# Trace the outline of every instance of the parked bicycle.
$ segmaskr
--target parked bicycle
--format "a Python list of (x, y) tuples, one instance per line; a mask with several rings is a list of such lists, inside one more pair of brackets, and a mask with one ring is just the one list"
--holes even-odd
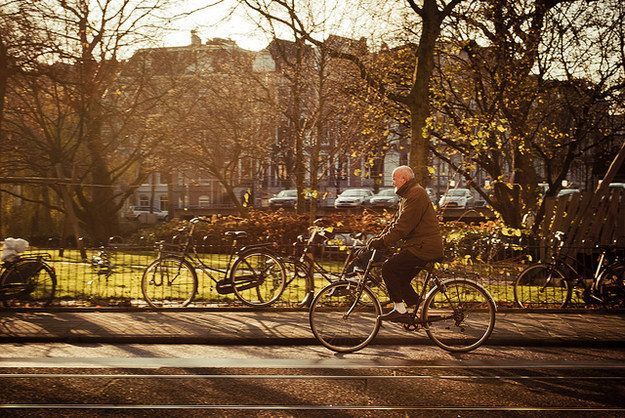
[[(352, 242), (340, 271), (331, 271), (322, 265), (315, 257), (315, 250), (327, 244), (327, 242), (335, 237), (334, 228), (324, 226), (324, 219), (317, 219), (308, 229), (308, 236), (300, 235), (294, 244), (295, 250), (294, 254), (283, 258), (282, 260), (288, 271), (293, 273), (287, 281), (285, 289), (294, 285), (295, 281), (303, 280), (305, 293), (303, 298), (297, 305), (301, 307), (309, 307), (314, 297), (314, 291), (320, 281), (325, 285), (336, 281), (345, 275), (352, 266), (353, 257), (356, 250), (364, 245), (364, 234), (360, 233), (350, 234)], [(372, 273), (376, 277), (377, 283), (382, 283), (379, 275)]]
[(207, 218), (195, 217), (181, 231), (184, 240), (179, 251), (167, 251), (164, 243), (160, 243), (158, 257), (145, 270), (142, 277), (142, 292), (145, 300), (152, 307), (157, 309), (187, 307), (195, 298), (198, 291), (198, 281), (197, 270), (203, 272), (215, 283), (218, 293), (223, 294), (234, 293), (237, 298), (246, 305), (257, 307), (267, 306), (275, 302), (280, 296), (285, 286), (286, 278), (284, 267), (280, 259), (270, 247), (271, 244), (255, 244), (238, 248), (238, 242), (247, 236), (246, 231), (226, 231), (225, 236), (231, 238), (232, 242), (226, 267), (222, 269), (207, 265), (198, 253), (194, 238), (195, 226), (201, 222), (211, 223)]
[(611, 245), (597, 246), (600, 252), (598, 258), (598, 264), (592, 275), (587, 274), (577, 267), (577, 259), (564, 252), (564, 234), (559, 231), (555, 234), (553, 262), (540, 262), (529, 266), (519, 274), (514, 284), (514, 293), (515, 303), (522, 308), (548, 307), (559, 308), (566, 308), (571, 302), (573, 296), (587, 304), (602, 305), (606, 307), (625, 305), (625, 260), (618, 257), (617, 248)]
[[(106, 247), (102, 246), (99, 251), (97, 255), (92, 256), (90, 261), (92, 268), (96, 275), (98, 279), (104, 278), (107, 281), (114, 272), (114, 268), (111, 256), (105, 248)], [(89, 285), (93, 284), (94, 280), (92, 279), (87, 282), (88, 286)]]
[[(407, 331), (411, 332), (425, 329), (426, 333), (439, 347), (452, 352), (467, 352), (477, 348), (487, 341), (493, 330), (495, 322), (496, 305), (488, 291), (476, 282), (465, 278), (439, 279), (433, 272), (434, 262), (427, 265), (425, 281), (421, 289), (419, 306), (406, 323), (400, 324)], [(309, 322), (315, 338), (323, 345), (331, 350), (344, 353), (357, 351), (367, 346), (376, 337), (381, 325), (379, 317), (382, 311), (379, 299), (367, 284), (372, 270), (376, 263), (377, 250), (371, 250), (365, 271), (353, 278), (346, 278), (325, 287), (314, 297), (309, 313)], [(431, 283), (431, 289), (425, 293)]]
[(46, 306), (51, 303), (55, 295), (57, 282), (55, 270), (47, 261), (51, 259), (50, 255), (46, 253), (36, 254), (22, 255), (14, 261), (3, 263), (0, 269), (0, 300), (5, 307), (31, 306), (34, 305)]

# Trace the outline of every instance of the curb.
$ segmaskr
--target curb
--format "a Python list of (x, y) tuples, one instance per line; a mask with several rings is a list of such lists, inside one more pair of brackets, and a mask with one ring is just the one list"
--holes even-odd
[[(250, 307), (203, 307), (175, 308), (160, 310), (142, 307), (48, 307), (46, 308), (2, 308), (0, 312), (31, 313), (66, 313), (109, 312), (117, 312), (122, 313), (131, 312), (144, 313), (148, 312), (159, 313), (174, 313), (205, 312), (251, 312), (265, 313), (278, 312), (305, 312), (309, 310), (293, 307), (277, 307), (261, 309)], [(504, 308), (497, 306), (496, 314), (589, 314), (612, 315), (625, 315), (625, 308), (608, 310), (576, 308), (566, 309), (534, 309)]]
[[(15, 343), (53, 343), (76, 344), (142, 344), (151, 345), (155, 344), (174, 345), (184, 344), (197, 345), (224, 345), (229, 346), (233, 345), (252, 346), (295, 346), (322, 345), (313, 337), (289, 337), (277, 338), (273, 337), (263, 338), (259, 337), (239, 338), (191, 337), (153, 336), (15, 336), (0, 336), (0, 344)], [(483, 345), (488, 346), (513, 347), (536, 347), (625, 348), (625, 341), (619, 340), (589, 340), (551, 339), (525, 339), (504, 337), (500, 338), (491, 338)], [(370, 345), (390, 346), (394, 345), (423, 346), (437, 346), (425, 335), (420, 335), (416, 337), (377, 336)]]

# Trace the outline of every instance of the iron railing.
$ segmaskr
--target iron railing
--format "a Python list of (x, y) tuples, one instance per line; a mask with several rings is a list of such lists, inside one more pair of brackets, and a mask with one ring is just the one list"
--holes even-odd
[[(86, 251), (87, 258), (83, 259), (76, 249), (38, 248), (32, 251), (47, 251), (51, 256), (49, 263), (55, 269), (57, 280), (56, 296), (51, 306), (127, 306), (146, 307), (141, 291), (141, 280), (144, 269), (158, 256), (153, 246), (118, 245), (101, 248), (91, 248)], [(445, 277), (464, 276), (474, 278), (488, 289), (500, 307), (515, 307), (513, 287), (518, 274), (531, 264), (537, 262), (540, 254), (550, 253), (535, 247), (502, 244), (496, 248), (480, 251), (456, 252), (453, 257), (441, 263), (437, 270), (439, 275)], [(287, 262), (287, 278), (290, 282), (276, 306), (299, 306), (310, 290), (303, 277), (294, 277), (293, 264)], [(192, 306), (235, 306), (241, 304), (231, 295), (221, 295), (216, 291), (214, 283), (198, 268), (199, 287), (203, 295), (202, 300)], [(315, 259), (327, 270), (337, 274), (342, 270), (348, 247), (326, 246), (317, 248)], [(575, 263), (576, 268), (590, 279), (595, 271), (599, 252), (596, 248), (576, 248), (569, 251), (571, 262)], [(224, 267), (230, 250), (228, 246), (209, 246), (197, 248), (204, 264), (217, 268)], [(285, 257), (293, 254), (293, 246), (277, 247), (278, 252)], [(317, 292), (325, 283), (320, 275), (315, 275), (314, 288)], [(582, 306), (583, 301), (573, 300), (573, 306)]]

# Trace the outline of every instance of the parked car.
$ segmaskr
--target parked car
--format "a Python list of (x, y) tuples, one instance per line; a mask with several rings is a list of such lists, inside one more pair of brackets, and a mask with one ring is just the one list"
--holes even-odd
[(335, 208), (357, 207), (365, 205), (368, 205), (373, 194), (372, 190), (368, 189), (362, 189), (347, 189), (344, 191), (335, 199), (334, 204)]
[(444, 208), (460, 208), (467, 209), (473, 207), (475, 204), (475, 199), (473, 195), (469, 189), (463, 188), (456, 188), (447, 191), (439, 200), (439, 207)]
[(166, 221), (170, 218), (167, 210), (162, 210), (154, 208), (150, 211), (150, 207), (136, 206), (131, 206), (131, 209), (126, 216), (129, 219), (134, 219), (134, 220), (138, 219), (140, 215), (145, 214), (151, 213), (155, 214), (158, 220), (162, 221)]
[(558, 192), (557, 197), (572, 195), (572, 194), (579, 193), (580, 191), (579, 189), (565, 188), (563, 189), (562, 189)]
[(296, 189), (291, 189), (287, 190), (283, 190), (278, 193), (268, 200), (270, 208), (281, 208), (279, 207), (293, 208), (296, 206), (298, 198), (297, 191)]
[(433, 205), (436, 205), (437, 203), (437, 198), (436, 194), (433, 189), (428, 187), (428, 188), (425, 189), (428, 196)]
[(374, 207), (382, 207), (393, 208), (397, 206), (399, 202), (399, 196), (396, 194), (394, 189), (383, 189), (376, 194), (370, 198), (370, 205)]

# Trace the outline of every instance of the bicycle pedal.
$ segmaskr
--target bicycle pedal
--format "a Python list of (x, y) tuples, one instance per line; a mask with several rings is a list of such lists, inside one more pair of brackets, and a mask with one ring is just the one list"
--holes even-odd
[(411, 325), (415, 323), (414, 322), (413, 318), (409, 317), (410, 318), (399, 318), (395, 320), (391, 320), (390, 322), (398, 323), (407, 325)]
[(409, 332), (413, 332), (418, 330), (419, 328), (417, 324), (415, 323), (409, 323), (411, 324), (406, 323), (401, 326), (403, 327), (405, 331)]

